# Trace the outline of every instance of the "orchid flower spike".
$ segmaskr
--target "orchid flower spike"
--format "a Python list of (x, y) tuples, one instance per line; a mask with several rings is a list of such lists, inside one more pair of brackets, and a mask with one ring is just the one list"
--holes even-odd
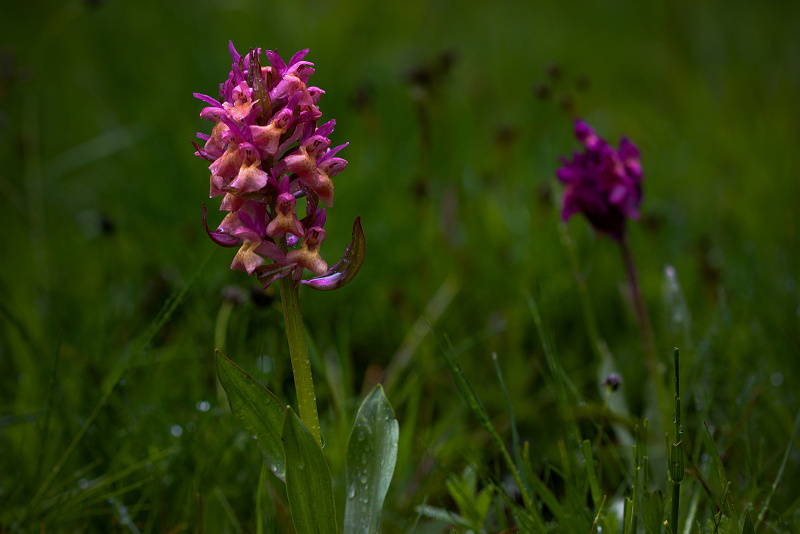
[(640, 216), (639, 207), (643, 197), (642, 182), (644, 177), (640, 162), (640, 154), (638, 148), (624, 136), (621, 140), (619, 149), (615, 149), (603, 139), (583, 120), (575, 120), (575, 135), (584, 147), (583, 153), (574, 152), (572, 160), (561, 157), (562, 166), (556, 171), (557, 178), (566, 185), (563, 199), (562, 218), (564, 222), (577, 213), (583, 213), (596, 230), (609, 236), (618, 241), (622, 240), (626, 231), (626, 220), (631, 219), (638, 220)]
[[(246, 55), (239, 54), (231, 41), (229, 47), (232, 63), (228, 78), (219, 86), (219, 100), (199, 93), (193, 95), (205, 104), (199, 116), (214, 123), (211, 134), (197, 133), (204, 146), (195, 145), (196, 155), (210, 162), (210, 197), (223, 196), (219, 211), (228, 212), (214, 232), (208, 229), (205, 204), (203, 208), (203, 224), (210, 238), (221, 247), (239, 247), (230, 267), (257, 277), (264, 287), (285, 276), (291, 276), (297, 283), (319, 290), (338, 289), (351, 281), (364, 261), (365, 241), (359, 217), (354, 223), (351, 243), (340, 260), (330, 269), (320, 253), (325, 237), (326, 210), (319, 208), (320, 202), (329, 207), (333, 204), (334, 187), (332, 178), (346, 168), (347, 161), (335, 156), (347, 143), (330, 149), (335, 120), (318, 125), (321, 115), (318, 106), (324, 91), (307, 83), (315, 70), (313, 64), (304, 59), (309, 50), (303, 50), (294, 55), (287, 64), (275, 51), (264, 51), (268, 65), (261, 65), (261, 49), (252, 49)], [(305, 215), (302, 219), (297, 216), (297, 199), (305, 197)], [(304, 279), (306, 270), (313, 276)]]

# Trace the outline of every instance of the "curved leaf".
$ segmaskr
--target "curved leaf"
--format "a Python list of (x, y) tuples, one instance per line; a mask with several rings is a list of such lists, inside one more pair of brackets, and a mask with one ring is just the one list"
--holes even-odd
[(290, 408), (283, 423), (282, 436), (286, 460), (286, 489), (295, 529), (298, 534), (337, 534), (337, 528), (331, 474), (318, 441)]
[(380, 385), (378, 385), (363, 402), (359, 409), (349, 441), (347, 453), (346, 474), (347, 494), (344, 531), (348, 533), (380, 533), (381, 510), (394, 471), (397, 454), (399, 427), (393, 411)]
[(207, 212), (204, 202), (202, 208), (202, 220), (204, 228), (211, 240), (223, 247), (230, 248), (240, 245), (242, 240), (236, 237), (230, 236), (220, 232), (211, 232), (208, 227), (207, 222)]
[(337, 264), (327, 270), (323, 275), (307, 280), (301, 280), (299, 284), (308, 286), (316, 290), (327, 291), (337, 289), (347, 284), (355, 277), (363, 262), (365, 254), (365, 239), (362, 227), (361, 228), (360, 217), (356, 217), (353, 227), (351, 243), (342, 257)]
[(283, 481), (285, 475), (285, 461), (281, 436), (282, 425), (285, 418), (284, 409), (280, 402), (271, 392), (219, 351), (216, 351), (217, 374), (227, 395), (232, 412), (246, 430), (256, 439), (264, 457), (273, 473)]

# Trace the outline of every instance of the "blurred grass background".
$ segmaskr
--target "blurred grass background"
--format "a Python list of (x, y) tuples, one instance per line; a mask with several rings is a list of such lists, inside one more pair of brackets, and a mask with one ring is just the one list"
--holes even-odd
[[(522, 434), (540, 467), (554, 457), (564, 431), (525, 294), (535, 295), (561, 364), (589, 408), (600, 406), (601, 365), (593, 355), (569, 258), (559, 233), (558, 185), (552, 180), (559, 158), (575, 149), (571, 118), (582, 116), (613, 144), (626, 134), (639, 146), (646, 175), (642, 222), (630, 226), (634, 251), (666, 368), (674, 343), (682, 347), (689, 451), (708, 420), (741, 499), (755, 506), (764, 499), (788, 443), (798, 400), (800, 337), (800, 219), (800, 4), (793, 2), (422, 2), (208, 2), (40, 2), (6, 4), (0, 25), (0, 215), (3, 229), (0, 302), (0, 532), (27, 513), (54, 531), (124, 529), (126, 514), (142, 532), (253, 531), (260, 454), (218, 399), (213, 366), (214, 331), (225, 285), (241, 287), (246, 298), (232, 311), (225, 352), (288, 401), (291, 382), (280, 311), (269, 295), (250, 296), (251, 279), (227, 269), (233, 252), (217, 250), (170, 320), (120, 385), (34, 510), (27, 510), (35, 494), (168, 297), (185, 286), (215, 247), (202, 230), (199, 206), (207, 201), (208, 171), (190, 145), (197, 131), (210, 131), (192, 91), (215, 96), (229, 69), (228, 39), (242, 52), (251, 47), (275, 49), (286, 59), (304, 47), (317, 70), (310, 83), (323, 88), (322, 119), (337, 119), (333, 145), (347, 141), (348, 169), (336, 178), (336, 206), (329, 210), (323, 257), (333, 263), (348, 245), (353, 218), (361, 215), (369, 247), (363, 269), (350, 287), (332, 293), (300, 292), (313, 346), (322, 417), (333, 472), (342, 472), (347, 431), (359, 397), (409, 343), (417, 347), (407, 365), (394, 373), (388, 395), (399, 416), (403, 442), (384, 520), (386, 532), (406, 532), (422, 502), (448, 507), (444, 479), (471, 463), (491, 462), (486, 440), (459, 398), (431, 336), (414, 337), (414, 325), (431, 304), (442, 304), (433, 329), (450, 340), (499, 429), (508, 432), (505, 404), (494, 380), (490, 355), (497, 351)], [(646, 374), (633, 317), (624, 297), (624, 272), (617, 248), (577, 218), (567, 225), (600, 329), (624, 381), (620, 396), (633, 417), (647, 416)], [(771, 505), (790, 524), (800, 508), (800, 453), (794, 451)], [(671, 329), (662, 291), (667, 264), (676, 267), (692, 320), (681, 334)], [(607, 491), (619, 495), (625, 471), (608, 469)], [(662, 444), (658, 428), (650, 441)]]

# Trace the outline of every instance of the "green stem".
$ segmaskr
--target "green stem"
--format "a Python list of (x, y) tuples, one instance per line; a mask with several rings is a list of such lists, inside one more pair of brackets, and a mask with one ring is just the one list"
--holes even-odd
[(680, 484), (673, 481), (672, 486), (672, 501), (671, 512), (670, 527), (674, 533), (678, 533), (679, 502), (680, 504)]
[(682, 446), (681, 415), (680, 383), (679, 360), (679, 349), (675, 347), (674, 351), (675, 393), (674, 397), (675, 403), (675, 415), (674, 419), (675, 425), (675, 437), (670, 460), (670, 476), (672, 488), (672, 499), (670, 525), (673, 532), (678, 533), (678, 524), (680, 504), (680, 484), (684, 476), (684, 467)]
[(290, 275), (281, 279), (280, 289), (291, 361), (298, 403), (299, 416), (302, 421), (322, 446), (322, 441), (310, 363), (298, 295), (298, 291)]

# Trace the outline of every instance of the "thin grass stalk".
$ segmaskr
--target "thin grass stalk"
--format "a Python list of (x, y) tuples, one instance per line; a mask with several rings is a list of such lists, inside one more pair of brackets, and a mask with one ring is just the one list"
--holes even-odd
[(582, 311), (589, 336), (591, 341), (592, 349), (599, 361), (603, 361), (604, 355), (601, 346), (602, 342), (596, 322), (585, 277), (580, 271), (574, 242), (568, 231), (567, 225), (563, 223), (559, 225), (559, 230), (562, 243), (567, 251), (573, 277), (577, 285)]
[(521, 475), (522, 481), (530, 494), (531, 488), (530, 483), (523, 469), (523, 465), (519, 450), (519, 436), (516, 424), (512, 403), (504, 382), (501, 370), (499, 364), (497, 354), (493, 352), (492, 358), (499, 384), (505, 400), (509, 414), (512, 439), (513, 452), (514, 458), (517, 468)]
[(641, 491), (641, 449), (639, 424), (635, 426), (636, 443), (632, 448), (634, 464), (634, 480), (632, 488), (631, 519), (631, 527), (629, 532), (636, 534), (638, 529), (639, 502)]
[(60, 360), (61, 346), (61, 334), (60, 331), (56, 343), (56, 347), (47, 398), (45, 405), (45, 419), (43, 425), (42, 437), (34, 480), (38, 480), (41, 474), (44, 464), (44, 459), (47, 447), (49, 443), (49, 433), (51, 428), (54, 394), (57, 383), (58, 364)]
[(155, 336), (166, 323), (179, 304), (183, 301), (189, 291), (197, 281), (201, 272), (214, 255), (215, 249), (204, 260), (187, 284), (177, 293), (168, 299), (152, 323), (139, 344), (128, 359), (108, 384), (103, 394), (78, 432), (54, 466), (50, 473), (31, 500), (20, 522), (24, 522), (28, 513), (34, 510), (57, 475), (91, 426), (98, 415), (118, 386), (123, 377), (145, 351)]
[(675, 427), (674, 441), (671, 452), (670, 465), (670, 478), (672, 489), (672, 499), (670, 521), (670, 525), (673, 532), (678, 532), (678, 525), (680, 505), (680, 485), (684, 477), (684, 466), (682, 444), (681, 413), (680, 383), (679, 360), (679, 349), (675, 347), (674, 351), (675, 393), (675, 413), (674, 417)]
[[(565, 378), (557, 361), (553, 350), (545, 333), (541, 315), (536, 302), (532, 295), (528, 294), (527, 299), (542, 346), (556, 389), (559, 407), (565, 416), (569, 414), (570, 408), (566, 390), (567, 387)], [(573, 417), (566, 417), (569, 435), (575, 443), (580, 443), (581, 439), (581, 435), (577, 423)]]
[(783, 458), (776, 477), (771, 487), (769, 494), (765, 500), (761, 510), (758, 515), (755, 526), (756, 530), (762, 522), (769, 508), (770, 502), (779, 484), (794, 444), (800, 432), (800, 410), (798, 410), (794, 422), (792, 435), (789, 441)]
[(604, 495), (598, 509), (598, 511), (594, 519), (590, 533), (591, 534), (595, 534), (598, 529), (598, 523), (602, 514), (603, 508), (605, 504), (606, 500), (606, 496)]
[(452, 347), (442, 348), (446, 361), (459, 391), (482, 426), (487, 432), (511, 473), (517, 485), (526, 509), (534, 509), (533, 501), (521, 479), (519, 471), (507, 450), (503, 440), (492, 423), (485, 408), (470, 383), (452, 351)]

